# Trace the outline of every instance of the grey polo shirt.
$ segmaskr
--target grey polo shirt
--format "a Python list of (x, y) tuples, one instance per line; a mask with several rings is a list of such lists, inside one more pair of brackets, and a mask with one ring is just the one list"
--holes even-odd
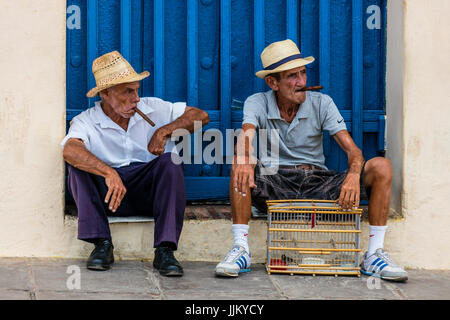
[[(263, 152), (259, 151), (258, 157), (265, 166), (282, 165), (287, 165), (310, 164), (327, 169), (323, 152), (322, 135), (324, 129), (328, 131), (331, 136), (342, 130), (347, 130), (346, 125), (333, 100), (327, 95), (316, 92), (306, 92), (306, 100), (300, 107), (294, 120), (290, 123), (281, 118), (279, 110), (276, 102), (275, 92), (271, 90), (263, 93), (258, 93), (248, 97), (244, 104), (243, 115), (243, 124), (251, 124), (260, 129), (267, 129), (269, 138), (272, 129), (278, 129), (279, 138), (279, 161), (276, 161), (275, 157), (271, 157), (270, 143), (268, 141), (268, 152)], [(260, 141), (263, 136), (259, 135)]]

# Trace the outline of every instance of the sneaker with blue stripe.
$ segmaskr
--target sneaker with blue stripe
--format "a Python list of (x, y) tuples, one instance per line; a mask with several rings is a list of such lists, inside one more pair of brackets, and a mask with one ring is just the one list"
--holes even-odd
[(216, 275), (230, 277), (238, 277), (239, 273), (246, 272), (250, 271), (251, 259), (251, 255), (246, 251), (244, 247), (240, 246), (234, 246), (228, 253), (222, 262), (217, 265), (215, 271)]
[(388, 254), (382, 248), (378, 248), (375, 253), (369, 256), (367, 252), (365, 253), (364, 258), (361, 264), (361, 272), (366, 275), (375, 276), (385, 280), (398, 281), (406, 281), (408, 278), (408, 274), (402, 267), (395, 264), (390, 258)]

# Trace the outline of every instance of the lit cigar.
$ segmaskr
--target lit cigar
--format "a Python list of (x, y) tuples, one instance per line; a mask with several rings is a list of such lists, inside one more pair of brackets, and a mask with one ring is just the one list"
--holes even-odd
[(152, 126), (154, 127), (155, 125), (155, 123), (150, 119), (141, 111), (136, 107), (135, 109), (138, 114)]
[(299, 90), (302, 91), (314, 91), (323, 89), (323, 86), (313, 86), (309, 87), (305, 87)]

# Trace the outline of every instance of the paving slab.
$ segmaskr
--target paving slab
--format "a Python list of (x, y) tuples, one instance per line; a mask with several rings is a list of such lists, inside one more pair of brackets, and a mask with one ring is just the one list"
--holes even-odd
[(64, 294), (68, 298), (86, 297), (99, 296), (106, 294), (107, 297), (113, 294), (130, 294), (141, 295), (152, 298), (159, 297), (159, 291), (152, 282), (148, 280), (148, 270), (145, 269), (142, 262), (134, 261), (117, 261), (110, 270), (101, 272), (97, 271), (88, 270), (85, 265), (85, 261), (79, 260), (72, 261), (58, 261), (46, 264), (41, 261), (36, 262), (32, 267), (36, 292), (36, 298), (56, 296), (60, 299), (65, 299)]
[(174, 278), (162, 277), (156, 273), (159, 284), (166, 299), (185, 299), (194, 300), (203, 299), (207, 300), (211, 299), (220, 300), (236, 300), (243, 299), (245, 300), (280, 299), (281, 297), (276, 288), (266, 274), (264, 265), (258, 264), (252, 266), (252, 271), (247, 273), (243, 273), (237, 278), (231, 278), (217, 277), (214, 272), (216, 263), (204, 262), (184, 262), (182, 264), (186, 274), (180, 278)]
[(364, 276), (359, 277), (355, 276), (338, 276), (340, 277), (318, 275), (314, 277), (310, 275), (290, 275), (272, 274), (271, 277), (274, 283), (276, 283), (283, 296), (289, 299), (333, 299), (348, 300), (399, 299), (389, 288), (384, 285), (384, 281), (375, 278), (370, 279)]
[(11, 260), (0, 263), (0, 289), (20, 290), (24, 290), (28, 291), (30, 288), (30, 267), (27, 262), (21, 262), (17, 260), (13, 261)]
[(7, 289), (4, 289), (0, 288), (0, 300), (31, 300), (30, 291), (28, 290)]
[(450, 300), (450, 271), (446, 270), (419, 270), (416, 269), (412, 270), (408, 270), (408, 274), (409, 278), (407, 282), (403, 283), (385, 283), (394, 292), (405, 299), (413, 300), (417, 299), (424, 300)]
[(40, 291), (36, 293), (36, 299), (39, 300), (159, 300), (160, 296), (158, 293), (157, 295), (150, 293), (121, 293), (99, 292), (93, 292), (71, 291)]

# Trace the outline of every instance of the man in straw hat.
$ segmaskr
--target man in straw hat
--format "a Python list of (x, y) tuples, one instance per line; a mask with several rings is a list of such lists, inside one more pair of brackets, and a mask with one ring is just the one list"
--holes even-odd
[(114, 261), (113, 245), (107, 216), (152, 215), (155, 220), (154, 247), (156, 248), (153, 265), (163, 276), (181, 276), (184, 271), (172, 252), (177, 249), (182, 228), (185, 209), (185, 192), (183, 171), (179, 161), (173, 161), (177, 156), (174, 143), (170, 138), (175, 129), (184, 129), (192, 133), (195, 121), (200, 121), (204, 124), (209, 122), (208, 114), (200, 109), (188, 106), (184, 103), (170, 103), (157, 98), (140, 98), (138, 94), (141, 80), (149, 76), (147, 71), (137, 74), (128, 62), (115, 50), (98, 58), (93, 63), (92, 70), (98, 85), (87, 93), (88, 98), (100, 95), (101, 101), (97, 101), (94, 106), (81, 113), (73, 119), (68, 133), (62, 142), (64, 159), (68, 163), (69, 185), (78, 209), (78, 239), (92, 243), (96, 246), (87, 260), (87, 268), (94, 270), (108, 270)]
[[(216, 275), (237, 277), (240, 272), (248, 271), (251, 263), (251, 257), (247, 239), (252, 205), (262, 212), (267, 212), (266, 200), (287, 199), (319, 199), (338, 200), (339, 205), (345, 209), (359, 206), (360, 199), (367, 199), (370, 194), (369, 212), (370, 234), (368, 251), (361, 266), (362, 272), (389, 280), (402, 281), (407, 280), (407, 273), (402, 267), (395, 265), (383, 249), (383, 244), (390, 201), (392, 170), (389, 160), (379, 157), (364, 162), (361, 150), (357, 147), (346, 129), (344, 121), (332, 99), (328, 96), (317, 92), (303, 91), (307, 81), (306, 66), (314, 61), (313, 57), (303, 58), (295, 43), (291, 39), (270, 44), (260, 55), (264, 69), (255, 74), (260, 78), (264, 78), (271, 91), (251, 95), (244, 104), (242, 133), (239, 137), (231, 173), (230, 194), (233, 219), (232, 231), (234, 235), (234, 245), (223, 261), (216, 266)], [(349, 169), (340, 173), (326, 169), (322, 144), (322, 130), (327, 130), (347, 155)], [(269, 153), (257, 161), (254, 157), (252, 145), (256, 128), (267, 129), (271, 135), (275, 129), (279, 136), (279, 144), (278, 155)], [(278, 169), (270, 172), (269, 167)]]

